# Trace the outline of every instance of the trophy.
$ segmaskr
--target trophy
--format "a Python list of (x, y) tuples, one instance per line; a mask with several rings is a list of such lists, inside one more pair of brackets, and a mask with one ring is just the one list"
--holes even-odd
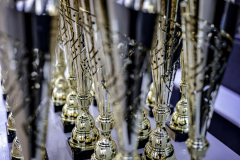
[(62, 110), (61, 118), (62, 122), (61, 125), (63, 129), (64, 133), (69, 132), (71, 132), (75, 125), (75, 122), (79, 114), (80, 110), (80, 106), (78, 105), (77, 98), (77, 80), (75, 71), (75, 67), (73, 61), (74, 56), (70, 53), (69, 44), (68, 42), (67, 44), (68, 38), (68, 34), (66, 26), (67, 26), (66, 21), (64, 21), (64, 19), (63, 15), (60, 15), (60, 20), (61, 36), (63, 41), (62, 45), (63, 44), (64, 51), (67, 57), (67, 62), (69, 77), (67, 78), (68, 82), (68, 87), (69, 85), (70, 91), (68, 95), (67, 94), (66, 103)]
[(183, 36), (184, 56), (186, 58), (183, 63), (188, 84), (188, 103), (189, 131), (189, 137), (186, 142), (191, 159), (197, 159), (199, 160), (205, 157), (209, 144), (206, 138), (206, 133), (213, 111), (214, 102), (226, 67), (232, 44), (233, 37), (239, 20), (239, 5), (236, 4), (230, 1), (217, 1), (213, 0), (205, 1), (188, 0), (181, 3)]
[[(156, 16), (154, 7), (156, 3), (143, 3), (143, 1), (135, 1), (132, 3), (128, 3), (123, 1), (118, 3), (111, 1), (102, 0), (100, 1), (95, 1), (95, 9), (97, 18), (97, 22), (101, 34), (105, 61), (104, 70), (106, 74), (106, 86), (109, 93), (115, 119), (118, 138), (119, 149), (120, 153), (117, 154), (116, 159), (140, 159), (140, 158), (137, 152), (138, 142), (139, 141), (138, 137), (145, 133), (139, 134), (139, 125), (142, 120), (143, 107), (145, 103), (149, 78), (149, 49), (151, 48), (153, 36), (155, 30)], [(145, 127), (149, 126), (142, 123)]]
[(11, 160), (24, 160), (22, 149), (21, 145), (18, 138), (16, 137), (18, 136), (16, 136), (13, 141), (12, 145), (11, 154)]
[(150, 86), (146, 101), (146, 104), (149, 108), (150, 109), (149, 114), (150, 117), (153, 117), (152, 109), (154, 108), (155, 104), (155, 94), (154, 83), (152, 82)]
[(181, 81), (179, 84), (180, 91), (182, 95), (180, 100), (179, 101), (176, 105), (176, 109), (173, 113), (170, 122), (170, 126), (168, 122), (167, 125), (167, 129), (171, 136), (175, 141), (180, 141), (178, 142), (186, 141), (187, 137), (188, 139), (189, 125), (188, 118), (188, 114), (187, 92), (187, 85), (186, 77), (184, 71), (184, 59), (188, 58), (183, 56), (185, 55), (182, 52), (180, 56), (181, 74)]
[(181, 29), (176, 22), (176, 15), (178, 3), (176, 0), (170, 1), (163, 0), (159, 2), (157, 6), (160, 12), (159, 21), (156, 37), (155, 35), (155, 43), (152, 48), (151, 55), (151, 65), (153, 81), (155, 88), (156, 97), (155, 98), (155, 107), (153, 108), (153, 112), (154, 118), (156, 122), (156, 128), (150, 133), (149, 137), (149, 141), (146, 145), (144, 150), (143, 159), (148, 160), (159, 159), (163, 159), (172, 160), (176, 159), (173, 146), (169, 135), (165, 127), (165, 124), (169, 116), (171, 111), (169, 107), (172, 90), (176, 72), (179, 62), (179, 58), (182, 47), (181, 42)]
[(90, 92), (92, 88), (92, 79), (90, 70), (89, 65), (89, 61), (87, 57), (87, 53), (85, 43), (88, 43), (84, 41), (85, 35), (83, 35), (84, 30), (86, 29), (84, 24), (82, 20), (83, 16), (82, 6), (81, 2), (77, 0), (73, 1), (66, 0), (61, 2), (61, 7), (60, 14), (63, 15), (64, 21), (66, 21), (65, 26), (67, 28), (66, 32), (68, 32), (68, 43), (70, 43), (70, 50), (73, 57), (73, 61), (75, 66), (77, 81), (77, 101), (80, 107), (80, 112), (76, 120), (75, 125), (72, 131), (71, 137), (67, 139), (67, 146), (70, 153), (73, 159), (85, 158), (89, 159), (94, 151), (94, 147), (96, 143), (99, 138), (99, 133), (97, 127), (95, 126), (95, 122), (93, 116), (89, 113), (89, 109), (92, 100), (92, 96)]
[(8, 117), (7, 128), (7, 137), (8, 143), (14, 142), (13, 141), (13, 140), (16, 136), (16, 127), (15, 126), (16, 124), (12, 114), (12, 113), (11, 111)]
[(63, 106), (65, 105), (67, 96), (69, 91), (69, 88), (68, 83), (64, 75), (65, 69), (66, 69), (65, 56), (64, 52), (60, 47), (58, 44), (55, 51), (56, 53), (56, 59), (57, 61), (55, 66), (56, 68), (57, 74), (58, 72), (58, 77), (55, 81), (54, 87), (52, 95), (52, 99), (54, 107), (54, 111), (57, 112), (62, 111)]

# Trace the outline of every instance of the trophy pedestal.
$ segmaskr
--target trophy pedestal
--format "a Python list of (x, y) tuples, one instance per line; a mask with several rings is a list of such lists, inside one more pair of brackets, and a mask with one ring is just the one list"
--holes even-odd
[(61, 112), (64, 105), (55, 105), (54, 103), (54, 112)]
[(138, 148), (136, 149), (139, 149), (144, 148), (146, 144), (149, 140), (149, 138), (147, 138), (143, 140), (139, 140)]
[(7, 96), (7, 94), (3, 94), (3, 99), (6, 100)]
[[(21, 160), (23, 159), (16, 158), (11, 156), (11, 152), (12, 148), (11, 146), (9, 149), (10, 152), (9, 153), (10, 157), (9, 155), (10, 159), (11, 160)], [(45, 150), (45, 155), (44, 160), (49, 160), (48, 153), (47, 155), (47, 150)]]
[(94, 96), (93, 101), (93, 106), (96, 107), (97, 107), (97, 101)]
[(7, 129), (7, 123), (5, 123), (6, 128), (7, 136), (8, 143), (12, 143), (14, 138), (16, 137), (16, 132), (14, 131), (9, 132)]
[(172, 139), (177, 142), (183, 142), (187, 140), (188, 138), (188, 133), (179, 133), (179, 132), (174, 130), (170, 128), (170, 122), (166, 122), (166, 129)]
[(70, 142), (70, 138), (71, 137), (67, 138), (67, 143), (66, 141), (67, 148), (69, 152), (72, 159), (73, 160), (77, 160), (90, 159), (92, 154), (94, 153), (94, 149), (91, 150), (83, 151), (80, 149), (78, 149), (71, 147), (69, 140)]
[(67, 133), (72, 132), (72, 131), (75, 126), (75, 124), (68, 124), (62, 121), (61, 116), (61, 114), (59, 114), (59, 120), (60, 126), (64, 133)]

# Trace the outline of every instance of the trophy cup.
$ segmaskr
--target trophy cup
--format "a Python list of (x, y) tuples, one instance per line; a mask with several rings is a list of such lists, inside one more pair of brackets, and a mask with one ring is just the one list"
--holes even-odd
[(99, 138), (99, 133), (97, 127), (95, 126), (95, 122), (93, 116), (89, 113), (89, 109), (92, 100), (92, 96), (90, 92), (92, 88), (92, 79), (89, 66), (89, 61), (87, 57), (86, 49), (83, 32), (86, 29), (82, 21), (82, 15), (84, 11), (80, 10), (81, 8), (81, 2), (76, 0), (74, 1), (64, 0), (66, 1), (61, 1), (61, 7), (60, 14), (63, 15), (64, 21), (66, 21), (65, 26), (66, 24), (68, 35), (68, 41), (71, 47), (71, 54), (74, 56), (73, 61), (75, 66), (77, 81), (77, 101), (81, 109), (78, 117), (75, 123), (75, 127), (73, 128), (71, 137), (67, 139), (67, 146), (70, 153), (73, 159), (80, 159), (78, 158), (86, 159), (90, 159), (90, 158), (94, 151), (94, 147), (96, 143)]
[(18, 138), (16, 137), (18, 136), (16, 136), (13, 141), (11, 152), (11, 160), (24, 160), (22, 149), (21, 145)]
[(184, 59), (188, 58), (186, 57), (184, 57), (184, 53), (181, 53), (180, 57), (181, 73), (181, 81), (179, 84), (180, 91), (182, 95), (180, 100), (179, 101), (176, 105), (176, 109), (173, 113), (170, 122), (170, 126), (168, 122), (167, 125), (167, 129), (171, 136), (174, 140), (179, 142), (186, 141), (188, 137), (189, 128), (188, 117), (187, 110), (188, 112), (187, 93), (187, 85), (186, 77), (184, 71)]
[(169, 107), (170, 100), (174, 81), (176, 72), (179, 62), (179, 58), (182, 47), (181, 42), (181, 29), (176, 22), (176, 16), (178, 1), (167, 1), (163, 0), (159, 2), (157, 6), (160, 11), (159, 23), (156, 37), (155, 38), (155, 43), (152, 49), (151, 54), (151, 64), (153, 81), (155, 88), (156, 97), (155, 98), (155, 106), (153, 109), (154, 118), (156, 122), (156, 128), (150, 133), (149, 137), (149, 141), (146, 145), (144, 150), (143, 159), (147, 160), (162, 159), (172, 160), (176, 159), (173, 146), (172, 146), (170, 137), (165, 127), (165, 124), (169, 116), (171, 111)]
[(56, 68), (57, 74), (58, 72), (58, 77), (55, 82), (53, 91), (52, 95), (52, 99), (54, 106), (54, 111), (57, 112), (62, 111), (62, 109), (66, 102), (66, 98), (68, 94), (69, 90), (68, 83), (64, 75), (64, 74), (66, 67), (64, 51), (57, 45), (56, 50), (56, 56), (57, 62), (55, 66)]
[(145, 104), (145, 100), (147, 93), (147, 89), (149, 78), (149, 49), (151, 48), (153, 36), (155, 29), (156, 18), (157, 16), (154, 9), (155, 3), (144, 3), (139, 1), (129, 4), (127, 2), (117, 3), (110, 1), (103, 0), (99, 1), (94, 1), (95, 5), (94, 4), (97, 18), (97, 23), (99, 27), (102, 39), (105, 61), (104, 67), (106, 74), (106, 85), (111, 97), (110, 98), (112, 104), (115, 117), (119, 148), (120, 153), (116, 155), (116, 159), (140, 159), (140, 158), (137, 152), (139, 134), (139, 127), (142, 117), (143, 107)]
[(206, 138), (206, 133), (213, 111), (213, 107), (215, 100), (227, 63), (232, 44), (233, 37), (239, 20), (239, 6), (230, 1), (216, 1), (212, 0), (206, 1), (201, 1), (189, 0), (181, 3), (183, 36), (184, 57), (187, 57), (184, 62), (184, 67), (188, 84), (188, 103), (189, 131), (189, 137), (186, 142), (191, 159), (200, 160), (205, 157), (209, 144)]
[(146, 105), (148, 106), (150, 110), (148, 115), (151, 117), (153, 117), (152, 109), (154, 108), (155, 104), (155, 94), (154, 83), (152, 82), (150, 86), (146, 101)]
[(60, 16), (60, 20), (61, 36), (63, 40), (63, 45), (64, 51), (67, 57), (67, 63), (69, 75), (68, 80), (68, 85), (70, 89), (70, 91), (66, 99), (66, 103), (63, 108), (61, 116), (61, 125), (64, 132), (64, 133), (69, 132), (71, 132), (75, 125), (75, 122), (79, 114), (80, 110), (80, 106), (78, 105), (77, 98), (77, 82), (75, 70), (73, 60), (73, 56), (70, 52), (69, 45), (69, 43), (67, 43), (68, 38), (67, 32), (66, 34), (67, 28), (64, 26), (68, 26), (67, 25), (64, 20), (64, 16), (63, 18), (61, 14)]

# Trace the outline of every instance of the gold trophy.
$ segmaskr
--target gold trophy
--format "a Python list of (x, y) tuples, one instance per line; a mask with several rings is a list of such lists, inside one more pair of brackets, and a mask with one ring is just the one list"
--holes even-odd
[(114, 126), (115, 122), (112, 113), (112, 106), (110, 102), (110, 96), (106, 86), (107, 85), (105, 77), (105, 72), (103, 67), (105, 63), (104, 62), (103, 52), (102, 48), (95, 50), (102, 46), (100, 36), (93, 36), (98, 33), (94, 30), (97, 28), (96, 23), (95, 13), (93, 9), (94, 4), (88, 0), (84, 0), (81, 4), (82, 8), (86, 11), (82, 13), (83, 23), (84, 26), (88, 26), (88, 29), (84, 30), (84, 36), (86, 44), (87, 57), (89, 60), (89, 65), (91, 69), (91, 73), (94, 84), (91, 91), (94, 89), (94, 93), (97, 100), (99, 112), (99, 116), (97, 117), (96, 121), (101, 132), (101, 136), (95, 145), (94, 152), (91, 157), (91, 160), (103, 160), (114, 159), (118, 152), (116, 143), (112, 140), (111, 136), (111, 132)]
[(7, 128), (7, 137), (8, 143), (14, 142), (13, 141), (13, 140), (16, 136), (16, 127), (15, 126), (16, 124), (12, 114), (12, 113), (11, 111), (8, 117)]
[(152, 109), (154, 108), (155, 104), (155, 94), (154, 83), (152, 82), (150, 86), (146, 101), (146, 105), (148, 106), (150, 110), (148, 115), (151, 117), (153, 117)]
[[(167, 122), (167, 129), (172, 139), (179, 142), (186, 141), (186, 140), (188, 137), (189, 127), (188, 116), (188, 112), (187, 93), (187, 89), (188, 83), (187, 85), (186, 77), (184, 71), (184, 59), (186, 59), (186, 57), (184, 57), (184, 53), (182, 52), (180, 56), (181, 74), (181, 81), (179, 84), (180, 91), (182, 95), (180, 100), (179, 101), (176, 105), (176, 109), (173, 113), (170, 121), (170, 125)], [(170, 128), (168, 127), (170, 126)]]
[(169, 116), (171, 111), (169, 107), (170, 100), (174, 81), (177, 68), (178, 68), (179, 58), (182, 46), (180, 45), (181, 39), (181, 30), (176, 22), (176, 16), (178, 1), (174, 0), (170, 3), (166, 0), (159, 1), (157, 6), (159, 11), (160, 11), (159, 22), (155, 43), (152, 48), (151, 55), (151, 64), (153, 80), (156, 95), (155, 100), (155, 107), (153, 108), (153, 112), (154, 118), (156, 122), (156, 128), (150, 133), (149, 138), (149, 142), (146, 144), (143, 156), (143, 159), (148, 160), (163, 159), (172, 160), (176, 159), (173, 146), (169, 135), (165, 127), (165, 124)]
[[(143, 110), (145, 103), (147, 92), (147, 87), (149, 79), (148, 65), (149, 63), (149, 56), (148, 52), (151, 47), (152, 40), (155, 29), (156, 16), (154, 8), (155, 3), (148, 3), (143, 7), (142, 1), (136, 1), (130, 4), (118, 2), (118, 3), (111, 1), (101, 0), (99, 1), (94, 1), (95, 5), (94, 4), (97, 18), (97, 22), (102, 39), (105, 63), (104, 66), (104, 70), (106, 74), (106, 86), (110, 94), (113, 107), (113, 112), (115, 117), (119, 148), (119, 152), (116, 157), (117, 160), (122, 159), (129, 160), (140, 159), (137, 150), (139, 139), (137, 138), (146, 138), (146, 131), (142, 129), (142, 133), (139, 133), (140, 122), (142, 121), (142, 126), (149, 127), (145, 122), (146, 118), (142, 119)], [(143, 34), (144, 30), (148, 32), (147, 34)], [(139, 6), (136, 8), (133, 6)]]
[(12, 144), (11, 155), (12, 160), (24, 160), (22, 149), (21, 145), (18, 138), (17, 139), (17, 135), (14, 139)]
[(55, 112), (63, 111), (62, 110), (62, 109), (66, 102), (66, 98), (68, 94), (69, 90), (68, 83), (64, 75), (64, 73), (66, 69), (65, 57), (64, 52), (61, 48), (57, 45), (55, 52), (56, 52), (56, 57), (57, 61), (55, 66), (58, 74), (58, 78), (56, 79), (52, 95), (52, 99), (54, 106)]
[(64, 18), (61, 14), (60, 16), (60, 25), (61, 31), (60, 29), (62, 39), (63, 41), (63, 45), (64, 51), (66, 55), (67, 59), (67, 63), (68, 71), (69, 75), (67, 79), (68, 81), (68, 85), (70, 89), (69, 94), (68, 94), (66, 99), (66, 103), (63, 107), (61, 117), (61, 122), (62, 120), (61, 126), (64, 132), (64, 133), (69, 132), (71, 132), (75, 125), (75, 122), (80, 112), (80, 106), (78, 105), (77, 98), (77, 80), (75, 71), (75, 67), (73, 61), (73, 56), (70, 52), (69, 45), (69, 43), (67, 43), (68, 39), (68, 34), (66, 33), (67, 29), (65, 26), (67, 25), (64, 20)]
[(64, 19), (68, 23), (65, 22), (68, 34), (68, 43), (70, 43), (71, 49), (71, 53), (74, 57), (73, 60), (75, 67), (76, 71), (77, 83), (77, 101), (80, 107), (81, 107), (79, 115), (75, 123), (75, 127), (73, 128), (71, 137), (67, 139), (67, 146), (70, 153), (73, 159), (85, 158), (89, 159), (94, 152), (94, 148), (96, 143), (99, 138), (99, 133), (97, 128), (95, 125), (95, 121), (93, 117), (89, 112), (89, 108), (92, 100), (92, 96), (90, 92), (92, 88), (92, 80), (89, 65), (89, 61), (87, 58), (87, 52), (85, 48), (85, 40), (84, 42), (85, 34), (83, 37), (83, 32), (85, 29), (81, 20), (83, 15), (84, 11), (80, 10), (82, 4), (77, 0), (73, 1), (65, 0), (61, 1), (60, 8), (61, 6), (60, 13)]
[(189, 131), (189, 137), (186, 142), (190, 156), (192, 160), (200, 160), (205, 157), (209, 144), (206, 138), (206, 133), (212, 116), (214, 103), (227, 63), (232, 44), (232, 38), (234, 35), (239, 18), (239, 6), (231, 1), (226, 1), (223, 3), (220, 1), (209, 0), (209, 1), (188, 0), (181, 3), (183, 37), (184, 57), (187, 57), (184, 62), (184, 67), (188, 84), (188, 103)]

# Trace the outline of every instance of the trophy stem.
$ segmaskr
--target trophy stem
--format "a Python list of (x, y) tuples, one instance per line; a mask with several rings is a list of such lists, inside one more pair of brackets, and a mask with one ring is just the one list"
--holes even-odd
[(63, 51), (59, 48), (60, 51), (57, 51), (62, 53), (56, 53), (59, 54), (59, 60), (56, 65), (56, 69), (58, 73), (59, 74), (57, 79), (56, 80), (53, 91), (52, 98), (53, 103), (55, 108), (55, 112), (63, 110), (62, 109), (62, 108), (66, 102), (66, 98), (68, 93), (68, 86), (67, 81), (64, 75), (64, 73), (66, 69), (66, 64), (64, 59), (64, 55)]
[(149, 142), (146, 144), (143, 155), (143, 159), (148, 160), (162, 159), (171, 160), (175, 160), (176, 158), (174, 153), (174, 149), (171, 143), (171, 140), (165, 127), (165, 123), (167, 120), (169, 116), (171, 111), (169, 107), (164, 107), (156, 105), (153, 110), (154, 118), (156, 122), (156, 128), (150, 133), (149, 138)]
[(111, 136), (111, 132), (114, 126), (114, 122), (115, 123), (113, 118), (112, 115), (106, 116), (99, 115), (96, 120), (98, 124), (99, 128), (99, 129), (101, 132), (101, 136), (100, 138), (96, 144), (94, 151), (94, 153), (91, 157), (91, 160), (103, 160), (114, 159), (118, 152), (116, 143), (112, 140)]

